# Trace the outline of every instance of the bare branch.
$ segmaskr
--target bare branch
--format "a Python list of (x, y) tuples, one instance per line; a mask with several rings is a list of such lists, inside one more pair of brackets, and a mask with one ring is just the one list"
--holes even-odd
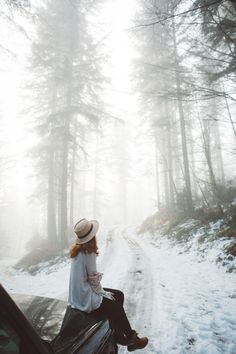
[(146, 27), (158, 24), (173, 18), (185, 15), (185, 14), (190, 13), (195, 11), (200, 10), (204, 8), (208, 8), (208, 7), (216, 4), (217, 3), (223, 2), (225, 0), (216, 0), (209, 4), (200, 6), (192, 9), (187, 10), (183, 12), (168, 16), (167, 16), (160, 20), (145, 24), (140, 24), (135, 26), (130, 29), (132, 29), (140, 27)]

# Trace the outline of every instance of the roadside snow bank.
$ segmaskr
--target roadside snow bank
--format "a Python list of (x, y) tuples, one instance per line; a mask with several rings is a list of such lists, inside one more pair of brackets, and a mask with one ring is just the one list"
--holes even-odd
[(183, 354), (187, 353), (202, 354), (236, 354), (236, 279), (235, 274), (226, 273), (223, 267), (219, 267), (206, 255), (211, 253), (207, 250), (203, 257), (198, 255), (194, 246), (188, 247), (188, 253), (183, 248), (183, 244), (175, 243), (159, 235), (146, 234), (141, 236), (136, 236), (135, 239), (148, 257), (150, 261), (155, 288), (155, 297), (156, 305), (155, 314), (156, 318), (155, 333), (151, 336), (152, 347), (157, 349), (151, 352), (158, 354)]
[(70, 262), (68, 258), (64, 257), (58, 262), (50, 266), (50, 262), (45, 262), (41, 264), (37, 272), (33, 275), (25, 271), (17, 270), (10, 264), (6, 264), (7, 261), (1, 262), (1, 271), (0, 282), (10, 293), (14, 293), (34, 295), (56, 298), (63, 300), (66, 300), (65, 293), (68, 287), (69, 272)]
[[(222, 236), (222, 230), (226, 231), (227, 226), (224, 219), (220, 219), (215, 222), (211, 222), (206, 225), (202, 225), (199, 220), (191, 219), (172, 228), (164, 236), (160, 236), (161, 230), (157, 233), (158, 237), (167, 237), (171, 245), (179, 244), (180, 246), (181, 252), (193, 252), (199, 261), (206, 259), (221, 266), (222, 265), (227, 272), (236, 272), (236, 257), (228, 253), (229, 246), (236, 242), (235, 238)], [(154, 234), (153, 233), (155, 239), (155, 232)]]

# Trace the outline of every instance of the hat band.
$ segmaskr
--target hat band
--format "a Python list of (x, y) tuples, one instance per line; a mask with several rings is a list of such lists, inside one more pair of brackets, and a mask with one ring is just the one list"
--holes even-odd
[(79, 239), (82, 239), (89, 235), (89, 234), (92, 230), (93, 228), (93, 224), (91, 224), (91, 226), (89, 230), (85, 235), (81, 236), (79, 236), (77, 235)]

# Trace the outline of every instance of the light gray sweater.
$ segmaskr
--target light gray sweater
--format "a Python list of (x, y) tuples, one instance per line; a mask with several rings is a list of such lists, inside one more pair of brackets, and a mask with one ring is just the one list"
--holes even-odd
[(98, 308), (101, 304), (103, 296), (107, 294), (106, 293), (100, 283), (101, 278), (102, 274), (97, 272), (96, 261), (96, 253), (86, 254), (79, 252), (75, 258), (72, 258), (71, 265), (70, 277), (69, 288), (69, 297), (68, 302), (71, 307), (75, 308), (88, 313)]

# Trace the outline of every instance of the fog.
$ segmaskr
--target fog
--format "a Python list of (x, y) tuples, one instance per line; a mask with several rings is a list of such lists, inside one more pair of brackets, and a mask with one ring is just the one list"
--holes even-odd
[(234, 21), (235, 4), (228, 0), (215, 12), (211, 7), (213, 19), (209, 19), (209, 14), (201, 9), (202, 2), (150, 0), (78, 0), (18, 1), (2, 0), (0, 12), (0, 59), (1, 63), (0, 100), (0, 163), (0, 230), (1, 258), (18, 258), (35, 245), (44, 249), (45, 244), (55, 252), (60, 252), (67, 248), (73, 238), (73, 224), (83, 217), (99, 220), (105, 230), (120, 225), (139, 227), (146, 218), (158, 212), (168, 215), (180, 211), (187, 215), (199, 208), (223, 208), (225, 203), (236, 197), (235, 188), (236, 97), (235, 86), (235, 32), (228, 27), (221, 33), (217, 27), (222, 18)]

